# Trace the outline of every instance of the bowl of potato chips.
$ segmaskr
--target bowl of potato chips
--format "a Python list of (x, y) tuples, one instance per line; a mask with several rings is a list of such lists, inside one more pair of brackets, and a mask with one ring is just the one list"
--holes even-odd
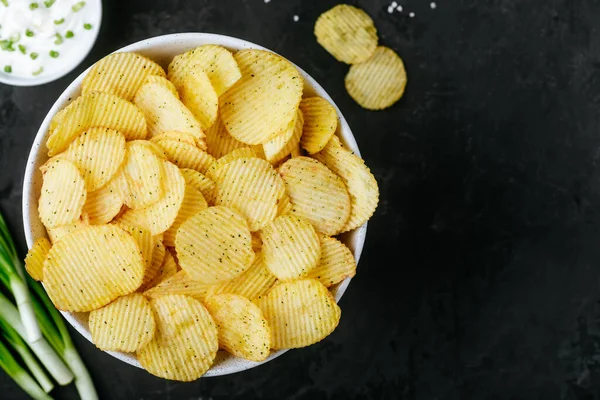
[(337, 304), (352, 278), (364, 244), (367, 222), (378, 204), (378, 184), (363, 160), (348, 124), (329, 95), (307, 73), (279, 55), (247, 41), (214, 34), (190, 33), (163, 36), (137, 42), (101, 59), (72, 82), (55, 103), (39, 128), (29, 158), (24, 181), (23, 218), (29, 251), (25, 265), (31, 277), (42, 282), (54, 304), (77, 331), (106, 353), (162, 378), (183, 381), (238, 372), (263, 364), (290, 349), (308, 346), (327, 337), (337, 326), (342, 312)]

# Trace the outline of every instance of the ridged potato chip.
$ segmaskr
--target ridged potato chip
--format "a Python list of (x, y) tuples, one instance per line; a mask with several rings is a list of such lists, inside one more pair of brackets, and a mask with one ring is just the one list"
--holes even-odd
[(224, 293), (229, 293), (243, 296), (249, 299), (254, 299), (266, 294), (275, 283), (277, 279), (270, 271), (265, 264), (263, 254), (259, 251), (257, 251), (254, 261), (251, 267), (239, 276), (231, 280), (221, 284), (211, 286), (207, 288), (207, 292), (212, 295)]
[(82, 133), (92, 127), (100, 126), (118, 131), (128, 140), (145, 139), (147, 134), (146, 120), (143, 113), (133, 104), (115, 95), (98, 92), (80, 96), (54, 117), (59, 119), (54, 125), (47, 142), (47, 146), (49, 150), (48, 155), (53, 156), (67, 149), (70, 143)]
[(351, 211), (351, 203), (350, 196), (342, 179), (335, 174), (322, 163), (314, 159), (306, 157), (296, 157), (285, 162), (279, 169), (279, 173), (286, 187), (286, 192), (289, 196), (292, 206), (292, 214), (305, 218), (320, 232), (327, 235), (335, 235), (341, 232), (349, 218)]
[(183, 142), (188, 144), (192, 146), (196, 146), (196, 140), (194, 136), (190, 134), (185, 132), (171, 131), (167, 131), (159, 134), (151, 138), (149, 142), (156, 144), (163, 140), (171, 140), (179, 142)]
[(167, 89), (172, 93), (179, 99), (180, 97), (176, 87), (173, 83), (164, 77), (160, 76), (148, 76), (143, 84), (148, 83), (155, 83), (161, 85)]
[(69, 224), (60, 226), (56, 228), (46, 228), (47, 233), (51, 243), (54, 244), (69, 234), (81, 228), (89, 226), (89, 220), (87, 214), (83, 213), (81, 218), (77, 219), (76, 221)]
[(83, 212), (86, 213), (89, 219), (89, 223), (93, 225), (100, 225), (105, 224), (113, 220), (119, 213), (123, 205), (123, 199), (118, 189), (116, 188), (109, 182), (108, 184), (99, 189), (92, 192), (88, 192), (86, 201), (83, 207)]
[(227, 131), (219, 115), (215, 122), (209, 129), (205, 131), (207, 147), (207, 152), (218, 159), (226, 155), (239, 148), (247, 147), (248, 145), (239, 141), (231, 136)]
[(92, 127), (83, 132), (80, 136), (71, 143), (64, 154), (64, 158), (74, 163), (78, 168), (86, 184), (87, 191), (91, 192), (101, 188), (107, 184), (119, 169), (125, 158), (125, 139), (123, 135), (117, 131), (108, 128)]
[(263, 144), (263, 148), (267, 161), (273, 164), (276, 164), (290, 154), (294, 148), (297, 148), (303, 133), (303, 127), (304, 121), (302, 112), (299, 109), (295, 118), (286, 131), (265, 143)]
[(89, 328), (93, 343), (100, 349), (108, 351), (135, 352), (147, 344), (154, 336), (156, 327), (153, 312), (149, 302), (142, 294), (134, 293), (119, 298), (113, 302), (99, 309), (91, 311), (89, 315)]
[(115, 224), (133, 237), (137, 245), (143, 260), (144, 260), (145, 271), (151, 266), (154, 247), (154, 240), (151, 234), (148, 230), (138, 226), (134, 226), (124, 223), (120, 222)]
[(168, 140), (162, 140), (157, 143), (165, 152), (169, 161), (181, 168), (188, 168), (193, 169), (205, 174), (208, 169), (215, 161), (213, 157), (201, 149), (182, 141)]
[(250, 147), (245, 147), (234, 150), (226, 155), (217, 160), (210, 166), (206, 172), (206, 176), (210, 179), (214, 181), (218, 179), (220, 169), (225, 165), (235, 160), (243, 158), (257, 158), (255, 150)]
[(193, 381), (201, 377), (210, 367), (215, 359), (218, 348), (218, 332), (213, 319), (203, 305), (198, 301), (190, 297), (181, 295), (170, 295), (150, 300), (155, 313), (156, 323), (156, 331), (152, 340), (137, 352), (137, 357), (141, 365), (150, 373), (161, 378), (183, 381)]
[(51, 248), (44, 263), (44, 286), (54, 305), (59, 309), (65, 311), (89, 311), (102, 307), (120, 296), (134, 292), (142, 283), (145, 265), (137, 245), (133, 237), (118, 227), (109, 225), (83, 227), (64, 237)]
[(200, 66), (206, 73), (217, 95), (220, 96), (228, 90), (236, 81), (240, 79), (241, 75), (238, 65), (230, 51), (221, 46), (208, 44), (198, 47), (187, 52), (175, 56), (168, 68), (169, 78), (174, 82), (180, 82), (192, 66)]
[(225, 165), (218, 170), (218, 177), (216, 181), (215, 198), (215, 204), (234, 208), (247, 219), (250, 230), (254, 232), (263, 228), (276, 217), (277, 209), (277, 201), (285, 194), (285, 187), (281, 179), (274, 169), (268, 162), (258, 158), (240, 158)]
[(371, 110), (381, 110), (391, 106), (401, 98), (404, 92), (407, 81), (406, 71), (402, 60), (392, 49), (380, 45), (375, 51), (372, 57), (360, 64), (354, 65), (350, 68), (345, 78), (345, 87), (351, 97), (362, 107)]
[(307, 277), (319, 280), (324, 286), (329, 287), (349, 277), (355, 276), (356, 272), (356, 263), (352, 252), (343, 243), (336, 239), (331, 237), (320, 237), (321, 249), (321, 257), (317, 267), (311, 270)]
[(52, 246), (48, 239), (44, 238), (39, 238), (34, 242), (33, 246), (29, 250), (25, 258), (25, 268), (29, 274), (34, 280), (39, 281), (43, 280), (43, 265), (47, 254)]
[(178, 266), (174, 257), (170, 251), (166, 249), (163, 263), (160, 266), (152, 279), (150, 280), (141, 287), (142, 290), (148, 290), (165, 282), (178, 273)]
[(165, 174), (164, 188), (165, 192), (161, 199), (146, 208), (134, 209), (130, 209), (116, 219), (130, 225), (142, 227), (150, 231), (153, 236), (164, 232), (172, 225), (176, 218), (184, 198), (185, 190), (185, 182), (178, 168), (170, 162), (162, 161)]
[(331, 333), (338, 325), (341, 315), (341, 311), (331, 294), (319, 281), (312, 279), (302, 279), (289, 282), (282, 282), (272, 288), (269, 293), (255, 301), (263, 313), (271, 329), (271, 347), (275, 350), (279, 349), (304, 347), (319, 342)]
[(182, 269), (145, 292), (144, 295), (151, 298), (158, 298), (166, 295), (175, 294), (190, 296), (200, 301), (204, 301), (207, 295), (209, 290), (213, 285), (208, 285), (194, 280)]
[(243, 217), (231, 208), (220, 206), (222, 207), (210, 207), (196, 214), (181, 225), (176, 235), (175, 246), (180, 265), (189, 275), (193, 279), (206, 284), (214, 284), (233, 279), (251, 266), (254, 256), (251, 246), (251, 236), (247, 223)]
[(340, 4), (320, 15), (315, 24), (314, 33), (320, 45), (339, 61), (348, 64), (354, 64), (363, 62), (369, 58), (374, 52), (378, 42), (377, 31), (373, 21), (367, 13), (356, 7), (345, 4)]
[(306, 275), (318, 265), (321, 254), (319, 238), (313, 227), (307, 220), (291, 215), (284, 215), (278, 217), (261, 231), (262, 249), (265, 263), (273, 275), (282, 280), (296, 279)]
[(193, 65), (175, 85), (181, 96), (181, 100), (186, 107), (192, 112), (200, 124), (203, 131), (211, 127), (217, 118), (219, 101), (218, 96), (207, 74), (203, 68), (198, 65)]
[(81, 216), (83, 205), (85, 204), (87, 194), (85, 188), (85, 183), (76, 165), (69, 161), (64, 159), (56, 159), (44, 165), (41, 169), (43, 176), (43, 182), (40, 196), (38, 209), (41, 221), (48, 228), (55, 228), (75, 222)]
[(324, 149), (312, 156), (323, 163), (343, 180), (350, 195), (352, 205), (350, 217), (343, 228), (342, 232), (348, 231), (360, 226), (367, 222), (373, 214), (377, 206), (379, 199), (379, 190), (377, 182), (367, 166), (362, 159), (343, 147), (338, 137), (334, 135)]
[[(150, 287), (150, 283), (154, 280), (161, 270), (162, 265), (165, 261), (167, 251), (163, 243), (162, 239), (158, 236), (154, 236), (153, 239), (154, 247), (153, 245), (152, 256), (151, 261), (149, 267), (145, 271), (143, 282), (138, 291), (143, 291)], [(169, 267), (167, 267), (167, 271), (170, 271)], [(173, 269), (176, 270), (176, 267)], [(174, 264), (174, 258), (173, 261)]]
[(303, 80), (296, 68), (286, 60), (276, 54), (262, 50), (249, 49), (237, 52), (234, 56), (242, 73), (242, 77), (226, 92), (220, 98), (220, 112), (221, 118), (227, 130), (235, 139), (248, 144), (261, 144), (266, 142), (285, 131), (295, 116), (302, 96), (303, 88)]
[(175, 220), (168, 230), (164, 232), (164, 242), (166, 246), (173, 247), (175, 246), (175, 237), (178, 229), (185, 221), (197, 213), (209, 207), (204, 197), (200, 191), (191, 186), (186, 185), (184, 198), (176, 218)]
[(299, 144), (298, 146), (294, 147), (291, 152), (290, 155), (291, 158), (304, 156), (301, 148)]
[(151, 60), (139, 54), (128, 52), (113, 53), (96, 62), (84, 79), (81, 84), (82, 94), (87, 94), (93, 92), (105, 92), (113, 94), (123, 98), (129, 101), (133, 99), (137, 91), (149, 76), (166, 76), (165, 71), (157, 64)]
[(302, 137), (300, 142), (302, 148), (311, 154), (321, 151), (336, 131), (338, 123), (338, 118), (336, 110), (328, 101), (320, 97), (316, 96), (302, 99), (299, 107), (304, 116), (304, 123)]
[(142, 112), (146, 119), (148, 126), (148, 133), (150, 137), (155, 136), (166, 131), (177, 131), (191, 133), (196, 139), (198, 144), (204, 143), (204, 134), (199, 123), (194, 116), (172, 92), (163, 85), (155, 83), (145, 83), (139, 90), (134, 99), (134, 103)]
[(271, 337), (269, 326), (259, 307), (244, 297), (232, 294), (222, 294), (208, 297), (204, 303), (216, 323), (218, 330), (219, 347), (235, 356), (254, 361), (264, 361), (270, 353)]
[(186, 184), (195, 188), (201, 192), (206, 199), (211, 197), (214, 189), (216, 185), (213, 181), (205, 176), (201, 173), (193, 169), (185, 168), (181, 168), (180, 170), (186, 182)]
[(125, 176), (129, 190), (129, 195), (127, 199), (127, 205), (133, 209), (139, 209), (147, 207), (159, 201), (163, 196), (165, 191), (163, 184), (165, 173), (163, 166), (164, 162), (151, 148), (144, 144), (146, 141), (132, 141), (127, 143), (127, 154), (125, 163), (123, 167)]
[(283, 215), (290, 214), (292, 210), (292, 203), (291, 203), (289, 195), (287, 193), (279, 199), (277, 205), (278, 209), (277, 212), (277, 216)]

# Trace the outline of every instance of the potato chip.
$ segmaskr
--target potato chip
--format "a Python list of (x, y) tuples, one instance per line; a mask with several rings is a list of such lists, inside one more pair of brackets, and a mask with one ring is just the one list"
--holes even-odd
[(266, 359), (270, 355), (271, 336), (269, 327), (259, 307), (246, 298), (233, 294), (222, 294), (208, 297), (204, 303), (216, 323), (218, 331), (219, 346), (234, 356), (258, 362)]
[(106, 92), (123, 98), (129, 101), (133, 99), (137, 91), (149, 76), (166, 76), (165, 71), (157, 64), (151, 60), (138, 54), (129, 52), (124, 52), (120, 53), (113, 53), (96, 62), (82, 82), (81, 86), (82, 94), (87, 94), (93, 92)]
[(134, 293), (119, 298), (113, 302), (99, 309), (91, 311), (89, 315), (89, 328), (93, 343), (100, 349), (107, 351), (135, 352), (144, 346), (153, 338), (156, 329), (153, 311), (148, 300), (142, 294)]
[(291, 152), (290, 155), (291, 158), (298, 157), (304, 156), (303, 155), (302, 150), (299, 144), (298, 146), (294, 147)]
[(283, 215), (290, 214), (292, 210), (292, 203), (291, 203), (289, 195), (285, 194), (279, 199), (277, 205), (278, 209), (277, 210), (277, 216)]
[(167, 249), (166, 249), (164, 258), (163, 262), (155, 273), (153, 278), (151, 279), (140, 288), (143, 290), (147, 290), (153, 288), (158, 285), (160, 285), (168, 280), (172, 277), (177, 274), (178, 270), (178, 266), (172, 253)]
[(173, 247), (175, 246), (175, 235), (180, 226), (188, 219), (197, 213), (209, 207), (204, 197), (200, 191), (191, 186), (186, 185), (184, 197), (182, 204), (175, 220), (168, 230), (164, 232), (164, 242), (166, 246)]
[(76, 221), (69, 224), (60, 226), (56, 228), (46, 228), (47, 233), (50, 240), (53, 245), (69, 234), (81, 228), (89, 226), (89, 220), (87, 214), (83, 214), (81, 218), (77, 219)]
[(307, 220), (291, 215), (284, 215), (278, 217), (261, 231), (262, 247), (265, 263), (273, 275), (282, 280), (296, 279), (306, 275), (318, 265), (321, 254), (319, 238), (313, 227)]
[(213, 319), (203, 305), (198, 301), (190, 297), (181, 295), (170, 295), (150, 300), (155, 313), (156, 325), (156, 331), (152, 340), (137, 352), (138, 361), (149, 373), (162, 378), (183, 381), (193, 381), (201, 377), (210, 367), (215, 359), (218, 348), (218, 332)]
[(279, 169), (279, 173), (286, 186), (286, 192), (289, 196), (292, 206), (292, 214), (305, 218), (320, 232), (327, 235), (334, 235), (339, 233), (347, 222), (351, 212), (351, 205), (350, 196), (342, 179), (335, 174), (319, 161), (306, 157), (298, 157), (286, 161)]
[(221, 118), (227, 130), (235, 139), (248, 144), (261, 144), (266, 142), (285, 131), (295, 116), (302, 96), (303, 88), (303, 80), (296, 68), (286, 60), (276, 54), (263, 50), (249, 49), (240, 51), (234, 55), (242, 73), (242, 77), (220, 98), (220, 108)]
[(155, 83), (161, 85), (167, 89), (172, 93), (179, 99), (179, 94), (175, 85), (170, 81), (164, 77), (158, 76), (148, 76), (145, 81), (144, 83)]
[(137, 245), (132, 236), (116, 226), (103, 225), (83, 227), (64, 237), (52, 246), (44, 263), (44, 286), (54, 305), (59, 309), (65, 311), (89, 311), (102, 307), (120, 296), (134, 292), (142, 283), (145, 265)]
[(43, 280), (43, 265), (47, 254), (52, 246), (48, 239), (44, 238), (39, 238), (34, 242), (33, 246), (29, 250), (25, 258), (25, 267), (30, 276), (35, 280), (39, 281)]
[(263, 144), (263, 148), (267, 161), (273, 164), (276, 164), (290, 154), (294, 148), (297, 148), (303, 131), (303, 117), (302, 113), (299, 109), (295, 118), (286, 131), (265, 143)]
[(194, 280), (183, 270), (177, 272), (145, 292), (144, 295), (151, 298), (158, 298), (166, 295), (177, 294), (190, 296), (200, 301), (203, 301), (207, 295), (209, 290), (213, 285), (205, 284)]
[(151, 138), (150, 142), (157, 144), (163, 140), (170, 140), (187, 143), (192, 146), (196, 146), (196, 141), (194, 136), (190, 134), (185, 132), (171, 131), (165, 131)]
[(199, 144), (204, 143), (204, 134), (199, 123), (194, 116), (172, 92), (163, 85), (155, 83), (146, 83), (138, 91), (134, 99), (134, 103), (142, 112), (146, 118), (148, 126), (148, 133), (150, 137), (155, 136), (166, 131), (177, 131), (189, 133), (195, 137)]
[(163, 148), (156, 144), (156, 143), (146, 140), (140, 140), (136, 142), (146, 147), (154, 153), (159, 159), (164, 160), (168, 160), (167, 154), (166, 153)]
[[(162, 239), (158, 236), (153, 236), (153, 242), (154, 246), (153, 246), (151, 262), (145, 271), (143, 282), (138, 291), (143, 291), (150, 287), (150, 283), (158, 276), (161, 271), (162, 266), (165, 261), (167, 251), (163, 243)], [(166, 268), (167, 273), (174, 268)]]
[(246, 222), (242, 216), (230, 208), (222, 207), (210, 207), (196, 214), (181, 225), (176, 235), (175, 246), (180, 265), (193, 279), (206, 284), (214, 284), (232, 279), (239, 275), (251, 266), (254, 256), (251, 246), (251, 236)]
[(203, 68), (198, 65), (193, 65), (185, 74), (181, 80), (176, 81), (176, 86), (181, 96), (181, 100), (186, 107), (192, 112), (200, 124), (203, 131), (211, 127), (217, 118), (219, 101), (218, 96), (207, 74)]
[(62, 159), (56, 159), (42, 167), (43, 180), (38, 209), (41, 221), (47, 228), (55, 228), (73, 223), (80, 217), (83, 206), (86, 201), (86, 196), (85, 183), (77, 167), (70, 161)]
[(122, 222), (119, 222), (115, 224), (132, 236), (136, 242), (141, 255), (144, 261), (145, 271), (151, 266), (154, 247), (154, 240), (150, 232), (142, 227), (136, 226), (132, 226)]
[(352, 252), (341, 242), (333, 237), (320, 237), (321, 249), (321, 257), (318, 266), (309, 272), (307, 277), (319, 280), (324, 286), (329, 287), (349, 277), (355, 276), (356, 272), (356, 263)]
[(119, 213), (123, 205), (123, 199), (120, 192), (110, 183), (99, 189), (92, 192), (88, 192), (86, 201), (83, 207), (83, 212), (86, 213), (89, 219), (89, 223), (93, 225), (100, 225), (105, 224), (113, 220)]
[(186, 182), (185, 184), (193, 187), (201, 192), (205, 198), (213, 196), (211, 195), (216, 185), (213, 181), (205, 176), (201, 173), (193, 169), (185, 168), (181, 168), (180, 171)]
[(71, 143), (64, 154), (64, 158), (74, 163), (78, 168), (86, 184), (86, 188), (89, 193), (103, 187), (107, 184), (120, 167), (125, 157), (125, 139), (123, 135), (117, 131), (106, 128), (93, 127), (85, 131), (76, 139)]
[(164, 150), (167, 155), (168, 160), (175, 164), (180, 168), (188, 168), (196, 170), (204, 174), (215, 161), (214, 158), (202, 150), (188, 143), (172, 140), (162, 140), (157, 143)]
[(283, 282), (273, 287), (268, 294), (259, 298), (256, 302), (266, 319), (271, 329), (271, 345), (272, 349), (298, 348), (307, 346), (319, 342), (331, 333), (337, 327), (341, 315), (341, 311), (330, 292), (318, 281), (313, 279), (303, 279), (289, 282)]
[(362, 107), (371, 110), (381, 110), (391, 106), (401, 98), (404, 92), (407, 81), (407, 77), (404, 65), (402, 59), (392, 50), (386, 47), (380, 46), (375, 51), (372, 57), (360, 64), (354, 65), (350, 68), (345, 78), (345, 87), (351, 97)]
[(254, 261), (251, 267), (239, 276), (231, 280), (221, 284), (211, 286), (207, 288), (207, 292), (212, 295), (224, 293), (229, 293), (243, 296), (249, 299), (254, 299), (266, 294), (276, 281), (277, 279), (270, 271), (265, 264), (263, 254), (259, 251), (257, 251)]
[(313, 154), (322, 150), (333, 135), (337, 129), (338, 121), (337, 113), (335, 109), (328, 101), (321, 97), (316, 96), (302, 99), (299, 107), (303, 114), (304, 120), (303, 131), (301, 141), (301, 147), (306, 150), (309, 154)]
[(207, 147), (207, 152), (218, 159), (226, 155), (239, 148), (247, 147), (248, 145), (239, 141), (231, 136), (227, 131), (219, 115), (215, 122), (209, 129), (205, 131)]
[(339, 61), (348, 64), (354, 64), (363, 62), (369, 58), (374, 52), (378, 42), (377, 31), (373, 21), (367, 13), (356, 7), (345, 4), (340, 4), (320, 15), (315, 24), (314, 33), (320, 45)]
[(184, 198), (185, 188), (185, 182), (178, 168), (170, 162), (162, 161), (165, 174), (165, 180), (163, 183), (165, 191), (163, 196), (160, 200), (145, 208), (127, 210), (118, 220), (130, 225), (142, 227), (150, 231), (153, 236), (164, 232), (172, 225), (176, 218)]
[(127, 154), (126, 161), (123, 167), (125, 176), (129, 190), (129, 195), (127, 199), (127, 205), (133, 209), (139, 209), (147, 207), (159, 201), (163, 196), (165, 190), (163, 186), (164, 178), (165, 174), (163, 166), (165, 162), (157, 156), (153, 150), (144, 144), (145, 141), (132, 141), (127, 143)]
[(256, 152), (250, 147), (244, 147), (235, 150), (217, 160), (210, 166), (206, 172), (208, 178), (216, 181), (218, 178), (220, 169), (225, 165), (235, 160), (243, 158), (257, 158)]
[(343, 180), (350, 195), (352, 205), (350, 217), (343, 228), (342, 232), (348, 231), (360, 226), (367, 222), (373, 214), (377, 206), (379, 199), (379, 190), (377, 182), (367, 166), (362, 159), (343, 147), (338, 137), (334, 135), (322, 152), (315, 153), (314, 157), (323, 163)]
[(201, 46), (179, 55), (175, 56), (168, 68), (169, 78), (177, 84), (187, 73), (192, 66), (200, 66), (206, 73), (217, 95), (220, 96), (224, 93), (242, 76), (236, 61), (230, 51), (221, 46), (208, 44)]
[(228, 163), (219, 169), (219, 176), (216, 182), (215, 197), (215, 204), (234, 208), (244, 216), (247, 220), (251, 231), (260, 230), (276, 217), (277, 209), (277, 200), (283, 196), (285, 189), (283, 182), (274, 169), (268, 162), (257, 158), (241, 158)]
[(82, 133), (92, 127), (100, 126), (118, 131), (128, 140), (145, 139), (147, 132), (146, 119), (140, 110), (129, 102), (117, 96), (106, 93), (92, 93), (78, 97), (54, 118), (60, 118), (51, 131), (47, 142), (47, 146), (49, 150), (48, 155), (53, 156), (67, 149), (70, 143)]

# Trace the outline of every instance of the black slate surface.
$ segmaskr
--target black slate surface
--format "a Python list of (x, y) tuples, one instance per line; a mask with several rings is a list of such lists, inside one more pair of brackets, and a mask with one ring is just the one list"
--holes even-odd
[[(382, 43), (396, 50), (405, 61), (410, 81), (404, 98), (388, 111), (372, 112), (361, 109), (345, 92), (342, 81), (348, 67), (337, 62), (316, 44), (311, 31), (317, 16), (337, 2), (299, 0), (191, 1), (104, 1), (105, 13), (101, 35), (92, 53), (75, 72), (57, 82), (37, 88), (15, 88), (0, 85), (0, 204), (24, 252), (21, 219), (22, 177), (29, 148), (39, 124), (58, 95), (79, 72), (105, 54), (137, 40), (166, 33), (193, 31), (214, 32), (240, 37), (275, 50), (304, 68), (331, 94), (352, 127), (364, 157), (380, 183), (381, 203), (371, 223), (358, 274), (341, 302), (343, 317), (338, 330), (323, 342), (306, 349), (292, 351), (267, 365), (236, 375), (181, 384), (158, 379), (102, 353), (73, 331), (73, 335), (104, 399), (440, 399), (543, 399), (600, 400), (600, 135), (598, 131), (600, 94), (600, 2), (576, 0), (439, 0), (434, 11), (425, 0), (400, 0), (406, 11), (389, 15), (386, 1), (353, 1), (374, 17)], [(22, 399), (24, 394), (0, 372), (0, 399)], [(57, 398), (75, 399), (74, 390), (55, 392)]]

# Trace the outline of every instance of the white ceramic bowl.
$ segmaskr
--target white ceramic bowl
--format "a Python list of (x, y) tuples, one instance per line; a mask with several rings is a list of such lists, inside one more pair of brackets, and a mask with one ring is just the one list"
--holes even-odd
[[(47, 150), (45, 145), (50, 121), (54, 115), (80, 94), (80, 85), (89, 68), (71, 83), (54, 104), (39, 128), (28, 159), (24, 180), (23, 193), (23, 220), (27, 243), (30, 248), (37, 238), (47, 236), (45, 229), (38, 216), (38, 198), (42, 182), (41, 174), (38, 169), (47, 159)], [(204, 44), (214, 44), (221, 45), (233, 51), (250, 48), (265, 49), (260, 46), (240, 39), (220, 35), (200, 33), (184, 33), (161, 36), (138, 42), (117, 50), (117, 52), (130, 51), (142, 54), (158, 62), (165, 67), (175, 55)], [(348, 148), (360, 155), (358, 147), (348, 124), (331, 98), (319, 84), (302, 69), (298, 68), (305, 81), (305, 95), (319, 95), (332, 103), (338, 112), (339, 122), (337, 134)], [(253, 362), (231, 356), (220, 351), (212, 368), (203, 376), (218, 376), (238, 372), (258, 366), (283, 354), (287, 350), (282, 350), (272, 353), (264, 362)], [(358, 263), (366, 236), (367, 224), (342, 236), (342, 240), (352, 251)], [(73, 313), (63, 312), (64, 317), (78, 332), (91, 341), (87, 319), (89, 313)], [(350, 277), (331, 288), (336, 301), (340, 300), (350, 281)], [(107, 352), (113, 356), (129, 364), (140, 367), (134, 355), (117, 352)]]

